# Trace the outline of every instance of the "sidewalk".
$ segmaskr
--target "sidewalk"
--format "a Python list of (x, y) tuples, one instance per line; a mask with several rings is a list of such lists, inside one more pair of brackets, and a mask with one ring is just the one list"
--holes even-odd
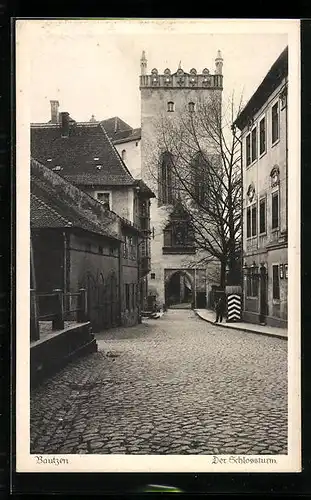
[(241, 330), (246, 332), (255, 333), (272, 336), (286, 339), (287, 341), (288, 335), (287, 329), (260, 325), (251, 323), (241, 322), (227, 323), (224, 319), (222, 323), (215, 323), (215, 313), (213, 310), (203, 309), (195, 309), (194, 312), (202, 319), (208, 322), (215, 324), (215, 326), (220, 326), (228, 328), (236, 329)]

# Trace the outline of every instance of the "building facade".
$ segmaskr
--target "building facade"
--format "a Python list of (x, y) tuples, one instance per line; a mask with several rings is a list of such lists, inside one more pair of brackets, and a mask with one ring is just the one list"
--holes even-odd
[[(65, 294), (65, 301), (71, 300), (66, 294), (75, 294), (82, 288), (87, 290), (88, 316), (94, 332), (121, 324), (128, 313), (125, 302), (118, 297), (122, 291), (123, 273), (121, 220), (114, 214), (107, 211), (97, 202), (40, 163), (31, 159), (31, 208), (30, 212), (32, 260), (31, 286), (38, 295), (37, 307), (40, 316), (55, 306), (54, 299), (40, 294), (48, 294), (57, 288)], [(77, 304), (64, 304), (64, 308), (68, 310), (75, 309)]]
[[(165, 303), (167, 305), (190, 303), (195, 307), (206, 307), (208, 293), (214, 284), (218, 284), (217, 278), (212, 279), (215, 263), (203, 264), (205, 254), (195, 247), (193, 235), (189, 230), (187, 218), (177, 200), (172, 194), (170, 163), (170, 151), (162, 151), (158, 158), (154, 158), (153, 154), (157, 147), (156, 140), (159, 124), (159, 117), (164, 115), (169, 120), (174, 119), (174, 115), (183, 110), (195, 111), (197, 103), (207, 102), (210, 97), (217, 97), (220, 107), (223, 85), (223, 79), (222, 72), (223, 60), (219, 51), (216, 61), (215, 73), (211, 74), (208, 69), (204, 69), (201, 74), (192, 68), (188, 74), (180, 66), (175, 73), (167, 69), (161, 75), (157, 69), (152, 69), (151, 73), (147, 75), (147, 61), (144, 51), (140, 62), (141, 70), (140, 81), (141, 103), (141, 177), (150, 187), (157, 197), (151, 200), (151, 223), (152, 227), (151, 250), (151, 271), (149, 281), (149, 295), (155, 298), (159, 304)], [(213, 152), (213, 146), (209, 146)]]
[(137, 179), (142, 179), (141, 158), (141, 128), (133, 128), (118, 117), (114, 117), (100, 122), (105, 129), (108, 136), (111, 140), (119, 154), (134, 178)]
[(77, 122), (70, 118), (69, 113), (58, 113), (58, 103), (52, 100), (51, 105), (51, 123), (31, 124), (31, 151), (34, 158), (91, 197), (101, 204), (105, 210), (117, 215), (122, 222), (120, 227), (123, 239), (120, 252), (120, 262), (121, 267), (119, 300), (121, 304), (121, 323), (128, 326), (138, 323), (140, 316), (140, 312), (146, 301), (146, 277), (150, 269), (150, 261), (148, 240), (150, 236), (148, 230), (140, 226), (141, 219), (140, 212), (145, 207), (146, 217), (149, 217), (149, 199), (154, 195), (143, 182), (133, 178), (122, 159), (114, 147), (101, 124), (93, 121), (85, 123)]
[(287, 244), (288, 224), (288, 187), (287, 182), (288, 160), (287, 90), (288, 82), (288, 49), (286, 48), (275, 62), (258, 88), (237, 118), (235, 123), (241, 131), (243, 182), (243, 225), (244, 319), (251, 322), (283, 327), (287, 326), (288, 258)]

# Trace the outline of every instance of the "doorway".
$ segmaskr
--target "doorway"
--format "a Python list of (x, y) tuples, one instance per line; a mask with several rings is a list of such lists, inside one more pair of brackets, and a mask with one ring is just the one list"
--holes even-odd
[(167, 306), (169, 307), (190, 308), (193, 300), (193, 290), (191, 278), (183, 271), (177, 271), (172, 274), (166, 284), (165, 289), (165, 301)]
[(259, 276), (260, 282), (260, 301), (259, 322), (263, 324), (267, 323), (266, 322), (266, 317), (268, 313), (267, 294), (267, 271), (264, 265), (261, 265), (260, 270)]

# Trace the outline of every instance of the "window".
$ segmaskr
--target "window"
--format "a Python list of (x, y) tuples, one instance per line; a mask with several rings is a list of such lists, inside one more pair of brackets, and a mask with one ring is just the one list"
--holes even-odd
[(247, 209), (247, 238), (251, 237), (251, 210), (249, 206)]
[(150, 276), (150, 277), (153, 281), (155, 278), (155, 273), (151, 273)]
[(172, 163), (172, 155), (167, 152), (162, 155), (159, 176), (159, 205), (164, 204), (173, 204), (173, 187), (172, 176), (173, 178), (172, 171), (173, 166)]
[(252, 156), (251, 154), (252, 162), (257, 159), (257, 129), (256, 127), (252, 130), (251, 134), (252, 150)]
[(251, 209), (252, 215), (251, 220), (252, 218), (252, 236), (256, 236), (257, 232), (257, 207), (255, 204)]
[(170, 101), (167, 103), (167, 111), (170, 112), (174, 112), (174, 102)]
[(189, 112), (194, 112), (195, 110), (195, 103), (193, 102), (189, 102), (188, 106)]
[(255, 127), (246, 137), (246, 166), (248, 166), (254, 161), (257, 159), (257, 127)]
[(103, 247), (101, 246), (99, 246), (98, 249), (99, 254), (103, 254)]
[(96, 192), (96, 199), (102, 203), (108, 210), (110, 210), (111, 204), (110, 196), (110, 192)]
[(254, 203), (253, 205), (247, 208), (247, 238), (249, 238), (257, 235), (257, 207)]
[(246, 166), (250, 165), (251, 161), (251, 146), (250, 139), (250, 135), (249, 133), (246, 137)]
[(247, 297), (258, 297), (258, 268), (255, 266), (251, 266), (253, 267), (248, 268), (247, 276), (246, 289), (246, 293)]
[(264, 198), (260, 200), (259, 207), (259, 233), (261, 234), (266, 232), (266, 202), (265, 198)]
[(273, 193), (272, 194), (272, 229), (277, 229), (279, 225), (279, 195), (278, 191)]
[(265, 117), (263, 117), (260, 122), (259, 127), (259, 153), (260, 155), (264, 153), (266, 150), (266, 130)]
[(121, 153), (122, 160), (125, 162), (126, 160), (126, 151), (124, 148)]
[(185, 252), (186, 253), (195, 251), (194, 242), (194, 234), (192, 229), (187, 221), (173, 221), (168, 224), (164, 230), (164, 253), (181, 253)]
[(272, 108), (272, 144), (274, 144), (279, 138), (279, 114), (278, 101)]
[(279, 273), (279, 265), (273, 265), (272, 268), (273, 274), (272, 272), (273, 284), (273, 299), (278, 300), (280, 299), (280, 292)]

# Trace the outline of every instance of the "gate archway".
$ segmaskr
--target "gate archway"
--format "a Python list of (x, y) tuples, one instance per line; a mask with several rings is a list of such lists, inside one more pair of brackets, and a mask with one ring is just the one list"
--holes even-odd
[(165, 303), (170, 307), (178, 306), (181, 307), (190, 307), (194, 299), (194, 293), (193, 278), (187, 271), (181, 270), (177, 270), (170, 274), (167, 278), (165, 284)]

